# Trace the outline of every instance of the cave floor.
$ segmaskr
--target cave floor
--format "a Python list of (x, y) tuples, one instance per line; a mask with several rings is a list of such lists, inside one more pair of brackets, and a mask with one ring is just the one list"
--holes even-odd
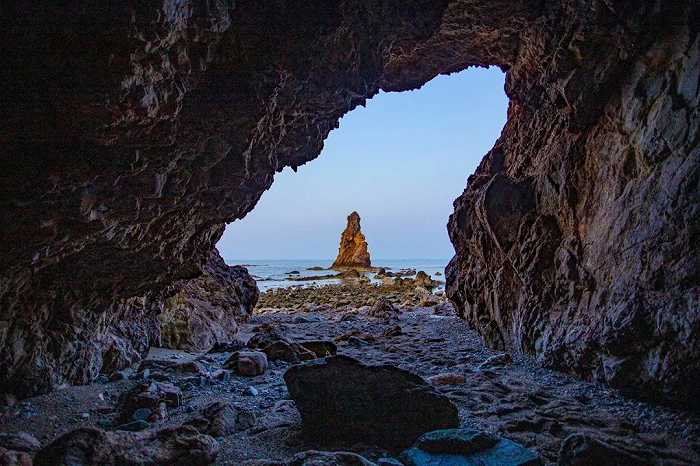
[[(389, 322), (367, 317), (361, 312), (340, 312), (327, 307), (312, 311), (264, 309), (241, 328), (244, 338), (257, 325), (269, 323), (279, 326), (294, 340), (331, 339), (355, 331), (359, 337), (338, 345), (338, 353), (348, 355), (369, 364), (392, 364), (428, 377), (443, 373), (460, 373), (466, 375), (463, 383), (435, 386), (458, 406), (462, 426), (471, 426), (499, 433), (539, 452), (549, 464), (556, 462), (561, 441), (570, 433), (590, 433), (611, 443), (642, 454), (653, 464), (700, 464), (700, 419), (687, 414), (623, 398), (611, 389), (538, 367), (526, 357), (515, 357), (512, 363), (489, 369), (478, 369), (481, 363), (498, 353), (484, 347), (477, 335), (453, 313), (449, 304), (435, 307), (410, 309), (397, 320)], [(263, 376), (243, 377), (232, 374), (228, 381), (188, 374), (172, 375), (172, 382), (183, 389), (184, 406), (171, 409), (167, 420), (153, 427), (178, 424), (211, 401), (223, 400), (256, 413), (257, 423), (252, 428), (218, 439), (221, 446), (217, 465), (243, 465), (250, 460), (288, 458), (297, 452), (311, 449), (356, 451), (372, 460), (385, 455), (381, 448), (364, 445), (320, 445), (301, 435), (299, 414), (290, 400), (282, 377), (289, 364), (275, 360)], [(66, 388), (26, 400), (4, 411), (0, 424), (0, 432), (26, 431), (35, 435), (44, 445), (60, 434), (79, 427), (107, 425), (115, 418), (119, 396), (139, 381), (133, 379)], [(229, 353), (199, 354), (154, 348), (148, 358), (175, 361), (197, 360), (210, 372), (220, 369)], [(384, 331), (397, 325), (401, 327), (403, 334), (391, 337), (383, 336)], [(258, 391), (251, 395), (250, 386)]]

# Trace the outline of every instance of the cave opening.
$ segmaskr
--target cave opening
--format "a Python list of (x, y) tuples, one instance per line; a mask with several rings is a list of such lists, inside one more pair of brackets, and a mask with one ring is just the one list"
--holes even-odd
[(508, 102), (504, 90), (504, 73), (496, 67), (472, 68), (448, 75), (438, 76), (416, 90), (401, 92), (381, 92), (342, 118), (339, 127), (330, 133), (319, 158), (294, 170), (287, 168), (275, 175), (274, 183), (245, 218), (229, 224), (216, 247), (229, 265), (246, 264), (261, 291), (295, 285), (318, 285), (341, 282), (333, 279), (311, 280), (314, 276), (329, 277), (328, 269), (338, 252), (338, 240), (345, 225), (347, 214), (356, 210), (360, 215), (362, 231), (367, 239), (372, 266), (393, 270), (408, 269), (425, 272), (441, 284), (435, 290), (443, 290), (445, 267), (454, 253), (445, 227), (455, 198), (463, 191), (466, 181), (498, 137), (505, 121)]

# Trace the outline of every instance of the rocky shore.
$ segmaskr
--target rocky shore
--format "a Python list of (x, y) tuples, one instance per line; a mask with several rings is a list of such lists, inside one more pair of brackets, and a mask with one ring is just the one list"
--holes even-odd
[(181, 351), (153, 348), (147, 359), (136, 366), (110, 375), (91, 385), (68, 387), (3, 408), (0, 420), (0, 464), (41, 465), (138, 464), (295, 465), (426, 465), (449, 457), (492, 462), (484, 464), (634, 465), (641, 464), (683, 465), (700, 463), (700, 418), (624, 398), (612, 389), (537, 367), (531, 359), (487, 349), (441, 294), (416, 285), (415, 280), (396, 287), (362, 283), (272, 290), (262, 294), (251, 318), (240, 326), (239, 340), (216, 344), (210, 351)]

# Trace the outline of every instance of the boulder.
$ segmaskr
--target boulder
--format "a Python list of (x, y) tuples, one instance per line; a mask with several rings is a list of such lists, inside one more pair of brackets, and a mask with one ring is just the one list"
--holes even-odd
[(329, 356), (333, 356), (337, 354), (337, 346), (332, 341), (326, 340), (311, 340), (307, 341), (302, 341), (298, 343), (307, 350), (313, 352), (316, 356), (320, 358)]
[(407, 371), (389, 365), (369, 366), (346, 356), (335, 356), (294, 366), (287, 370), (284, 377), (290, 396), (294, 400), (302, 418), (303, 431), (311, 438), (322, 441), (344, 440), (353, 442), (363, 441), (389, 448), (404, 447), (409, 445), (422, 433), (436, 429), (456, 427), (459, 422), (457, 409), (448, 398), (440, 394), (420, 377)]
[(253, 331), (254, 335), (248, 340), (247, 345), (249, 348), (256, 349), (262, 349), (278, 341), (289, 342), (285, 334), (283, 329), (275, 325), (267, 324), (263, 324), (254, 328)]
[(224, 367), (231, 369), (239, 375), (248, 376), (255, 376), (263, 374), (267, 370), (268, 364), (266, 353), (258, 351), (239, 351), (231, 355), (228, 360), (224, 363)]
[(489, 433), (481, 432), (469, 429), (445, 429), (427, 433), (421, 436), (412, 447), (401, 454), (400, 459), (407, 466), (533, 466), (539, 466), (543, 463), (538, 455), (516, 443)]
[(215, 460), (219, 450), (219, 445), (211, 436), (200, 434), (195, 428), (188, 426), (158, 430), (151, 430), (140, 432), (108, 432), (95, 428), (82, 428), (67, 433), (58, 438), (37, 453), (34, 459), (34, 466), (112, 466), (135, 465), (168, 466), (200, 466), (212, 464)]
[(141, 383), (128, 392), (122, 395), (120, 402), (120, 420), (123, 422), (129, 422), (133, 420), (139, 420), (133, 418), (134, 414), (137, 410), (145, 408), (155, 412), (161, 412), (161, 402), (166, 406), (175, 407), (180, 406), (182, 402), (182, 392), (178, 387), (166, 382), (162, 382), (150, 381), (152, 382)]
[(296, 363), (317, 358), (316, 354), (297, 343), (291, 343), (283, 340), (279, 340), (267, 346), (263, 350), (271, 362), (274, 361), (279, 360), (291, 363)]
[(508, 353), (501, 353), (488, 358), (478, 366), (478, 369), (481, 370), (489, 369), (507, 366), (512, 363), (512, 356)]
[(26, 432), (18, 432), (16, 433), (0, 433), (0, 447), (11, 450), (26, 452), (32, 452), (38, 450), (41, 445), (40, 443), (33, 435)]
[(243, 349), (247, 345), (239, 339), (234, 339), (229, 342), (219, 342), (213, 345), (211, 349), (209, 349), (208, 353), (212, 354), (216, 353), (235, 352)]
[(341, 236), (338, 255), (331, 268), (367, 268), (371, 266), (370, 255), (365, 237), (361, 231), (360, 222), (360, 215), (356, 212), (352, 212), (347, 218), (347, 225)]
[(148, 371), (149, 376), (158, 373), (170, 373), (184, 375), (191, 375), (208, 376), (209, 372), (200, 362), (192, 360), (178, 361), (180, 360), (157, 360), (149, 359), (144, 361), (139, 365), (138, 372), (142, 374)]
[(221, 401), (216, 401), (203, 408), (194, 416), (185, 422), (184, 425), (192, 426), (200, 433), (209, 435), (213, 437), (223, 437), (233, 434), (237, 429), (237, 419), (238, 415), (237, 411), (231, 404)]
[(433, 385), (456, 385), (465, 383), (465, 376), (463, 373), (449, 372), (445, 372), (428, 377), (427, 381)]
[(429, 290), (435, 287), (437, 284), (430, 276), (423, 271), (418, 271), (414, 279), (415, 286), (421, 287), (425, 288)]
[(9, 450), (0, 446), (0, 466), (32, 466), (33, 464), (31, 457), (29, 454), (23, 451)]
[(400, 310), (388, 299), (384, 297), (380, 297), (369, 310), (368, 313), (369, 316), (386, 320), (398, 317), (400, 314)]

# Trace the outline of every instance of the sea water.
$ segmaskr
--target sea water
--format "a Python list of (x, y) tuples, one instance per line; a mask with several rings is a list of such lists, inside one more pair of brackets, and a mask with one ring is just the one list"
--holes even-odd
[[(299, 281), (289, 280), (290, 277), (310, 277), (328, 275), (338, 273), (335, 271), (326, 269), (332, 264), (332, 260), (322, 259), (284, 260), (237, 260), (233, 258), (225, 258), (227, 264), (245, 266), (256, 281), (260, 290), (265, 291), (269, 289), (296, 286), (315, 286), (329, 284), (341, 284), (340, 280), (334, 279)], [(423, 271), (436, 280), (444, 282), (444, 270), (450, 259), (392, 259), (382, 260), (372, 260), (372, 267), (384, 267), (389, 271), (396, 272), (402, 269), (414, 269), (418, 271)], [(367, 276), (374, 281), (374, 273), (366, 272)], [(307, 270), (313, 267), (323, 267), (325, 270)], [(291, 276), (290, 272), (300, 272)]]

